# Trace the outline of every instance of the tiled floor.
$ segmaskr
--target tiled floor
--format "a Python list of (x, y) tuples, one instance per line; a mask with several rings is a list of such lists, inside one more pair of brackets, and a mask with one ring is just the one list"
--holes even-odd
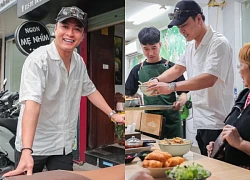
[(84, 163), (83, 165), (79, 165), (75, 163), (74, 162), (73, 169), (75, 171), (85, 171), (99, 169), (99, 167), (95, 166), (92, 165), (88, 163)]

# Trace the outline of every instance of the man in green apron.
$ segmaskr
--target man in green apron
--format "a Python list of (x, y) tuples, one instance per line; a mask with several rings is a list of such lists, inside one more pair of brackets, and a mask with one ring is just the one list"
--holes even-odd
[[(154, 27), (146, 27), (141, 30), (138, 35), (139, 40), (144, 54), (147, 58), (145, 61), (135, 66), (131, 71), (127, 79), (125, 87), (125, 94), (128, 96), (134, 96), (138, 89), (139, 85), (138, 81), (146, 82), (153, 78), (158, 76), (168, 69), (175, 65), (171, 62), (159, 56), (161, 47), (160, 36), (160, 31)], [(162, 126), (162, 132), (160, 138), (161, 139), (163, 138), (183, 137), (182, 124), (180, 117), (179, 109), (186, 103), (187, 97), (186, 92), (176, 92), (179, 96), (178, 101), (176, 101), (176, 96), (175, 92), (168, 95), (148, 96), (144, 95), (143, 99), (145, 105), (174, 105), (174, 109), (170, 110), (146, 111), (147, 113), (158, 114), (163, 116), (164, 120)], [(172, 82), (182, 81), (186, 79), (182, 75), (177, 79)]]

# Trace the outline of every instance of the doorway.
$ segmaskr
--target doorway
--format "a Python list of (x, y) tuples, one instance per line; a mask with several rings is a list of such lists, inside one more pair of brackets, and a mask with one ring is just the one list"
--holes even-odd
[[(114, 65), (114, 26), (111, 26), (88, 33), (88, 63), (89, 75), (98, 90), (102, 95), (110, 107), (114, 109), (114, 97), (115, 91), (114, 76), (115, 72)], [(107, 115), (94, 106), (92, 103), (88, 102), (88, 126), (87, 131), (88, 137), (88, 148), (93, 149), (105, 145), (114, 143), (114, 126), (113, 122), (109, 119)]]

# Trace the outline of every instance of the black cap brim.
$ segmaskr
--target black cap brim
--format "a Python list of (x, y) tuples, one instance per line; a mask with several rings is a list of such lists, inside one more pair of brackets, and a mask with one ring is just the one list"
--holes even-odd
[(83, 27), (85, 27), (85, 23), (80, 19), (75, 16), (66, 16), (68, 17), (64, 17), (56, 19), (57, 22), (61, 22), (67, 19), (72, 18), (76, 19), (81, 23)]
[(172, 28), (173, 26), (177, 26), (181, 25), (187, 21), (187, 20), (190, 16), (186, 17), (183, 17), (175, 18), (172, 20), (168, 26), (168, 28)]

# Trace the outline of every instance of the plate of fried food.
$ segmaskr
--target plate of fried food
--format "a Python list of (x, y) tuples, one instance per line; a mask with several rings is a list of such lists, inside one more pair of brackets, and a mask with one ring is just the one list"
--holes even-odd
[(159, 150), (155, 150), (147, 155), (143, 161), (139, 161), (137, 164), (140, 166), (149, 170), (151, 175), (155, 178), (161, 178), (166, 177), (165, 171), (169, 170), (178, 165), (179, 165), (184, 162), (185, 159), (182, 157), (172, 157), (172, 155), (167, 152), (163, 152)]

